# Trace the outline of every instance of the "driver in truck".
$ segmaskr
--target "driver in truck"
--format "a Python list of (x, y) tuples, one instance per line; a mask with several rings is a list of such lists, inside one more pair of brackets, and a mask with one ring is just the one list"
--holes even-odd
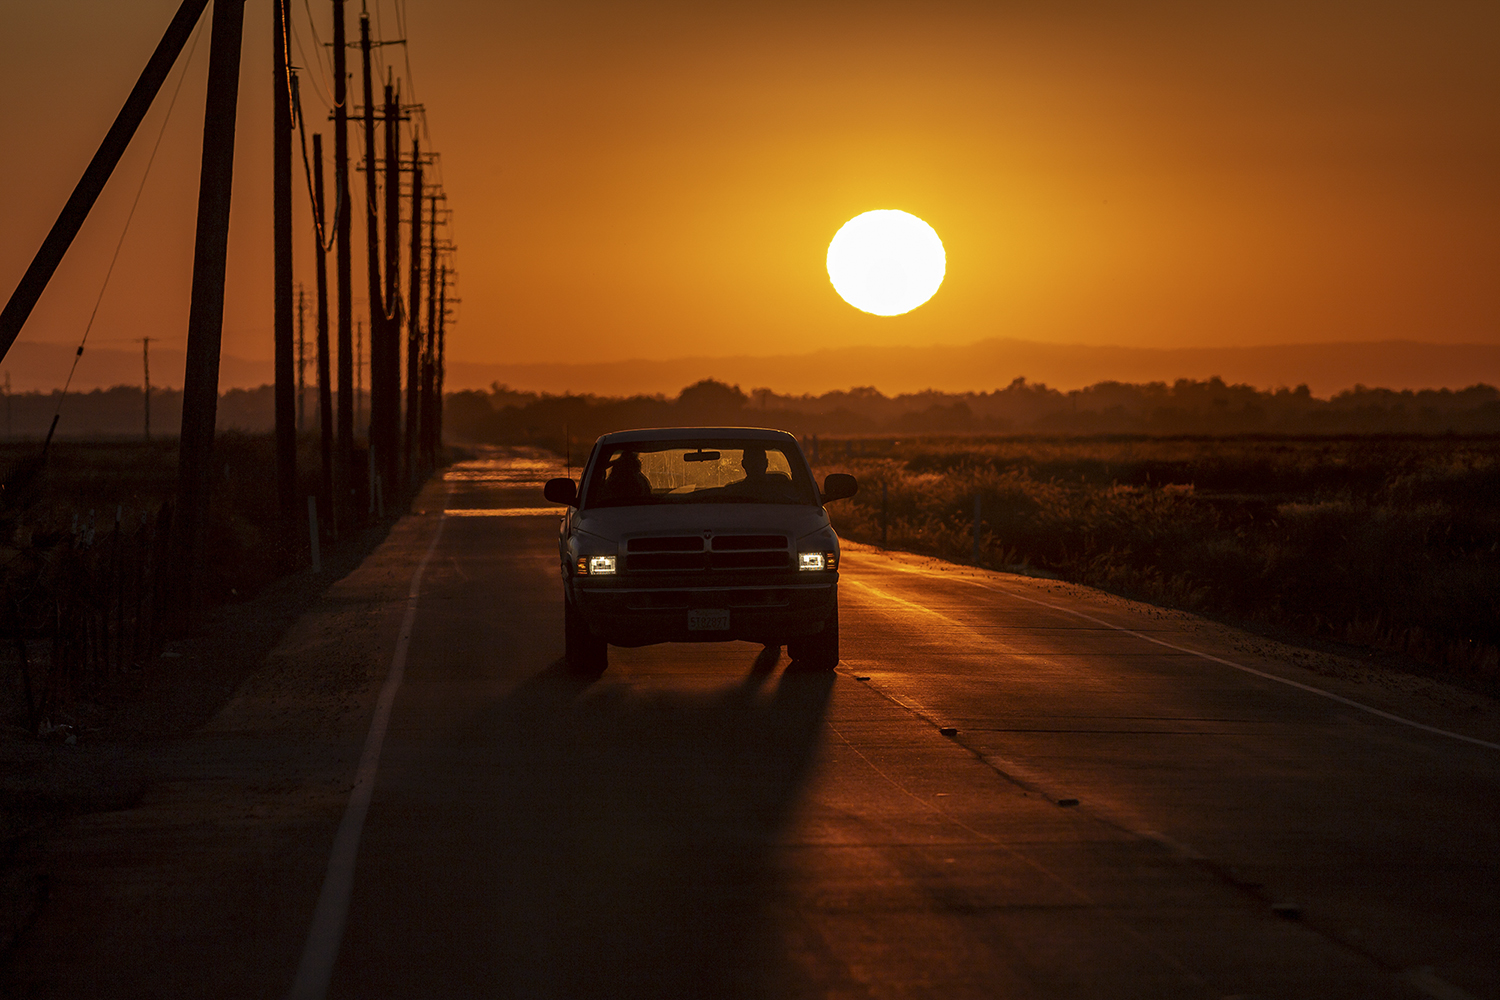
[(785, 473), (768, 471), (769, 463), (766, 448), (752, 444), (745, 447), (740, 463), (745, 473), (745, 478), (724, 487), (726, 493), (766, 499), (785, 499), (792, 491), (791, 479)]

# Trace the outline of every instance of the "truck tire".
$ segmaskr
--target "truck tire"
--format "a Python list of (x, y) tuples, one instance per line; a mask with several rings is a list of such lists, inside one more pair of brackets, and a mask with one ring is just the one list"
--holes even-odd
[(573, 672), (584, 675), (597, 676), (603, 673), (608, 666), (607, 642), (595, 636), (590, 632), (581, 615), (570, 601), (565, 600), (565, 659), (568, 666)]
[(792, 660), (804, 668), (831, 671), (838, 665), (840, 653), (837, 604), (820, 632), (792, 640), (787, 645), (787, 651)]

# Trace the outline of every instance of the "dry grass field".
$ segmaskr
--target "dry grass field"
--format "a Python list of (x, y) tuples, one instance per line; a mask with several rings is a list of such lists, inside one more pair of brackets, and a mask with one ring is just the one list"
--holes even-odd
[[(0, 466), (7, 493), (0, 517), (0, 574), (25, 552), (87, 537), (97, 542), (113, 532), (117, 523), (130, 532), (157, 514), (176, 490), (178, 458), (176, 439), (151, 441), (56, 441), (43, 468), (28, 475), (39, 446), (34, 441), (0, 445)], [(206, 536), (206, 597), (211, 601), (256, 591), (281, 572), (275, 544), (278, 518), (271, 437), (232, 432), (218, 436), (214, 451), (215, 485)], [(304, 445), (299, 460), (305, 493), (315, 490), (316, 453)]]
[[(56, 441), (43, 463), (35, 441), (0, 444), (0, 724), (42, 734), (80, 702), (95, 701), (154, 662), (165, 636), (188, 630), (193, 615), (181, 593), (170, 548), (178, 460), (176, 441)], [(204, 531), (203, 571), (192, 602), (198, 611), (251, 598), (285, 575), (308, 565), (308, 526), (300, 504), (296, 523), (283, 526), (276, 493), (273, 443), (270, 436), (230, 432), (217, 437), (214, 454), (215, 483)], [(317, 443), (304, 438), (299, 457), (301, 495), (317, 490)], [(326, 518), (320, 526), (325, 559), (337, 556)], [(359, 534), (367, 520), (361, 516), (346, 535)]]
[(1494, 693), (1500, 684), (1500, 438), (1444, 436), (1244, 437), (939, 438), (822, 440), (817, 472), (851, 472), (860, 478), (860, 495), (830, 508), (838, 530), (846, 537), (963, 561), (973, 558), (975, 497), (979, 497), (979, 560), (983, 565), (1041, 571), (1134, 597), (1297, 633), (1391, 651), (1466, 685)]

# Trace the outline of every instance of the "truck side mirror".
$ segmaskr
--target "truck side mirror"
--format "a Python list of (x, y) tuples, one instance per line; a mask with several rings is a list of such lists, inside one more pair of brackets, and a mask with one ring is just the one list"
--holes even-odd
[(856, 478), (852, 475), (840, 473), (832, 473), (826, 477), (820, 499), (825, 503), (830, 501), (852, 497), (857, 493), (858, 487)]
[(546, 482), (544, 489), (544, 498), (551, 502), (576, 507), (578, 499), (577, 486), (574, 481), (568, 478), (554, 478)]

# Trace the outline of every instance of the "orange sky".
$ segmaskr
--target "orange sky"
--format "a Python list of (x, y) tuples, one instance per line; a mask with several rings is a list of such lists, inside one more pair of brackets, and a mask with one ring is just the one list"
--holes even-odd
[[(449, 356), (472, 362), (534, 362), (788, 353), (854, 345), (963, 344), (994, 336), (1066, 343), (1175, 347), (1398, 339), (1500, 344), (1500, 6), (1472, 3), (971, 3), (537, 4), (404, 0), (417, 99), (425, 103), (455, 219), (463, 301)], [(0, 294), (9, 295), (176, 8), (178, 0), (55, 0), (0, 6), (0, 73), (7, 155), (0, 158)], [(185, 339), (207, 23), (90, 342), (117, 348), (142, 335)], [(270, 357), (269, 0), (248, 2), (224, 352), (248, 358)], [(822, 269), (828, 239), (855, 213), (899, 207), (932, 223), (948, 249), (948, 278), (932, 302), (901, 318), (867, 316), (839, 300)], [(21, 338), (73, 344), (82, 333), (177, 79), (174, 74)], [(297, 275), (312, 284), (305, 204), (299, 206)], [(322, 117), (319, 73), (309, 67), (303, 88), (311, 122)], [(395, 3), (370, 2), (386, 37), (397, 36)], [(328, 0), (307, 0), (324, 40), (330, 36)], [(307, 8), (292, 2), (303, 50), (312, 55)], [(350, 38), (357, 37), (358, 0), (350, 0)], [(398, 48), (384, 53), (404, 76)]]

